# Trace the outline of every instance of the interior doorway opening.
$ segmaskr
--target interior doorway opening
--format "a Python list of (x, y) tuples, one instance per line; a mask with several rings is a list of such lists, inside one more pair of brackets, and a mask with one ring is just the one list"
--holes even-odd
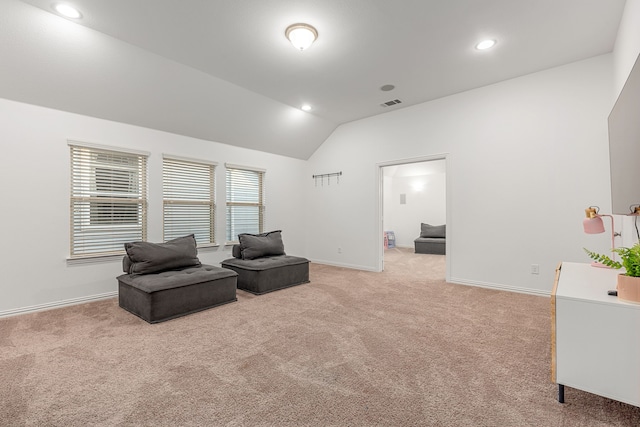
[[(447, 179), (449, 162), (446, 155), (433, 156), (395, 161), (378, 164), (379, 190), (379, 212), (378, 231), (381, 238), (379, 256), (379, 267), (382, 272), (385, 268), (385, 253), (389, 263), (404, 255), (418, 257), (423, 254), (414, 254), (415, 248), (414, 240), (421, 235), (421, 223), (439, 226), (449, 232), (451, 227)], [(443, 242), (446, 254), (446, 266), (445, 279), (449, 278), (450, 252), (450, 243), (445, 234)]]

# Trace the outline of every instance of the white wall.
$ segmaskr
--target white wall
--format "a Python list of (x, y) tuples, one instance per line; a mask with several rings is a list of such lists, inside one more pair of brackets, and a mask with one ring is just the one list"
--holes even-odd
[[(224, 243), (225, 235), (224, 182), (224, 162), (266, 168), (266, 229), (282, 229), (286, 252), (304, 256), (304, 224), (298, 195), (305, 191), (301, 183), (306, 171), (304, 161), (94, 118), (6, 100), (0, 98), (0, 140), (3, 146), (0, 161), (0, 181), (2, 188), (2, 235), (5, 242), (0, 264), (3, 277), (0, 283), (0, 315), (18, 312), (28, 308), (42, 308), (65, 302), (83, 300), (117, 291), (116, 275), (121, 274), (121, 256), (106, 262), (68, 265), (69, 247), (69, 156), (68, 139), (152, 152), (149, 158), (149, 210), (148, 241), (162, 241), (162, 153), (220, 162), (217, 171), (217, 241)], [(199, 256), (203, 263), (216, 265), (231, 254), (228, 248), (200, 249)]]
[[(448, 216), (447, 229), (449, 245), (450, 279), (455, 282), (514, 289), (531, 292), (548, 293), (552, 287), (554, 270), (559, 261), (587, 261), (582, 251), (583, 245), (595, 250), (607, 250), (607, 237), (583, 235), (581, 223), (584, 208), (590, 205), (610, 206), (607, 130), (606, 119), (612, 105), (613, 56), (605, 55), (586, 60), (340, 126), (309, 160), (310, 171), (343, 171), (340, 186), (317, 191), (307, 182), (309, 222), (320, 226), (307, 228), (307, 251), (311, 259), (333, 264), (372, 270), (379, 270), (377, 209), (379, 193), (376, 164), (447, 153)], [(531, 275), (531, 264), (540, 264), (540, 275)], [(337, 243), (343, 252), (337, 254)]]
[(620, 24), (614, 49), (615, 73), (614, 79), (615, 89), (614, 94), (616, 98), (620, 92), (640, 52), (640, 0), (626, 0), (624, 12)]
[[(384, 177), (390, 181), (389, 190), (384, 192), (384, 229), (388, 231), (394, 231), (396, 239), (396, 246), (414, 248), (414, 239), (420, 235), (420, 224), (424, 222), (433, 225), (446, 224), (446, 178), (444, 173), (406, 177)], [(401, 194), (405, 195), (405, 204), (400, 203)]]

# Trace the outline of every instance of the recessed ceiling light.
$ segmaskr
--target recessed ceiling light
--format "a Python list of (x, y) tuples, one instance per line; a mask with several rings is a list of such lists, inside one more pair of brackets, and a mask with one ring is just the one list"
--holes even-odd
[(301, 109), (304, 111), (310, 111), (312, 109), (310, 105), (306, 104), (305, 104), (301, 106)]
[(53, 9), (60, 14), (68, 18), (74, 19), (78, 19), (82, 17), (82, 15), (78, 10), (71, 6), (66, 4), (65, 4), (58, 3), (53, 5)]
[(496, 40), (491, 39), (487, 39), (480, 42), (476, 45), (476, 49), (480, 50), (484, 50), (488, 49), (492, 47), (496, 44)]
[(288, 40), (289, 39), (293, 46), (302, 51), (309, 47), (318, 37), (318, 33), (316, 29), (311, 25), (302, 23), (298, 23), (289, 26), (285, 31), (285, 34)]
[(387, 85), (383, 85), (380, 89), (383, 91), (390, 91), (394, 89), (395, 87), (394, 85), (390, 84), (385, 84)]

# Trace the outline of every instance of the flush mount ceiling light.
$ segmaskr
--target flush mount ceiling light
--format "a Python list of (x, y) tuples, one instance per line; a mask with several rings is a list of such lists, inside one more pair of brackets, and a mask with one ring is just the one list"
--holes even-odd
[(302, 23), (298, 23), (289, 26), (285, 32), (287, 39), (289, 39), (293, 46), (302, 51), (308, 48), (318, 37), (318, 33), (316, 29), (312, 26), (307, 24)]
[(496, 44), (496, 40), (491, 39), (487, 39), (480, 42), (476, 45), (476, 49), (480, 50), (484, 50), (488, 49), (492, 47)]
[(82, 17), (82, 14), (78, 10), (73, 7), (66, 4), (58, 3), (52, 6), (55, 11), (65, 17), (73, 19), (78, 19)]

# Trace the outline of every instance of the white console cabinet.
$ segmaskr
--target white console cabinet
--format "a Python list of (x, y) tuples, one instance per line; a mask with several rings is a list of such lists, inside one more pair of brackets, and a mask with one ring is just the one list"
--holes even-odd
[(615, 290), (618, 270), (593, 267), (589, 264), (563, 262), (558, 268), (551, 298), (552, 320), (552, 381), (558, 384), (558, 401), (564, 402), (564, 386), (571, 387), (640, 407), (640, 304), (622, 302), (617, 297), (606, 294), (610, 290)]

